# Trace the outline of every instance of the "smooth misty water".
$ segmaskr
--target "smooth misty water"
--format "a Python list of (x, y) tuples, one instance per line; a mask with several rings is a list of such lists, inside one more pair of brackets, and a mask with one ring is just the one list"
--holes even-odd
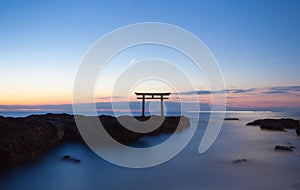
[[(91, 189), (208, 189), (270, 189), (274, 190), (279, 189), (300, 189), (300, 138), (296, 136), (295, 131), (283, 132), (260, 131), (259, 127), (245, 126), (246, 122), (261, 118), (270, 118), (293, 117), (299, 119), (298, 115), (292, 115), (289, 113), (248, 113), (233, 113), (227, 114), (227, 117), (239, 117), (240, 121), (224, 121), (222, 129), (217, 139), (209, 150), (203, 154), (198, 153), (198, 147), (207, 123), (209, 114), (201, 114), (201, 121), (193, 138), (186, 148), (174, 158), (164, 164), (154, 167), (142, 169), (130, 169), (121, 167), (111, 164), (100, 158), (87, 147), (81, 144), (63, 144), (48, 153), (43, 157), (35, 162), (2, 171), (0, 178), (0, 190), (29, 189), (70, 189), (74, 190)], [(274, 151), (274, 146), (278, 144), (286, 145), (289, 143), (297, 148), (295, 152), (278, 152)], [(61, 157), (66, 154), (72, 155), (81, 159), (82, 163), (78, 164), (62, 161)], [(158, 136), (141, 139), (141, 144), (151, 145), (163, 138)], [(233, 159), (246, 158), (248, 161), (244, 163), (233, 163)], [(189, 114), (192, 123), (196, 114)]]

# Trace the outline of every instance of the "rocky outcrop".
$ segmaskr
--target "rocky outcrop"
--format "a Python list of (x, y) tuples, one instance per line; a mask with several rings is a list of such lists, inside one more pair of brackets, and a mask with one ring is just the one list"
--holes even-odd
[(294, 151), (292, 150), (296, 148), (293, 146), (288, 146), (290, 147), (286, 146), (277, 145), (276, 147), (275, 145), (275, 150), (280, 151)]
[(239, 120), (239, 118), (224, 118), (225, 122), (227, 120), (231, 121), (229, 120)]
[(248, 161), (246, 158), (240, 158), (242, 159), (237, 159), (232, 162), (234, 163), (244, 163)]
[(37, 119), (33, 117), (21, 118), (5, 118), (1, 117), (0, 120), (0, 163), (4, 164), (7, 163), (15, 163), (36, 158), (46, 149), (53, 147), (59, 143), (63, 138), (64, 134), (64, 130), (60, 127), (53, 124), (47, 120), (43, 119)]
[[(166, 117), (161, 125), (151, 132), (147, 133), (144, 134), (148, 136), (158, 135), (164, 133), (174, 133), (178, 128), (178, 132), (179, 131), (190, 126), (190, 123), (188, 118), (183, 116), (180, 117), (176, 116), (169, 116), (171, 117)], [(146, 120), (149, 118), (147, 117), (135, 117), (139, 120)], [(160, 116), (153, 116), (151, 117), (157, 117), (157, 120), (159, 120)], [(154, 118), (155, 121), (156, 118)]]
[(81, 160), (77, 158), (73, 157), (69, 155), (66, 155), (62, 157), (62, 160), (71, 162), (76, 163), (81, 163)]
[(296, 133), (299, 138), (300, 134), (300, 128), (299, 126), (296, 130), (295, 128)]
[[(62, 141), (76, 141), (83, 142), (82, 138), (79, 132), (73, 115), (65, 114), (47, 114), (43, 115), (33, 115), (23, 118), (13, 118), (0, 116), (0, 163), (5, 164), (12, 163), (16, 163), (37, 158), (43, 152), (48, 149), (57, 145)], [(189, 119), (185, 117), (166, 117), (160, 125), (154, 131), (146, 133), (141, 133), (135, 132), (123, 127), (118, 121), (118, 118), (110, 116), (98, 116), (105, 129), (113, 139), (121, 143), (126, 144), (137, 141), (140, 138), (145, 135), (157, 135), (163, 133), (173, 133), (177, 128), (182, 129), (190, 126)], [(147, 121), (150, 117), (136, 117), (135, 119), (143, 121)], [(79, 116), (79, 119), (85, 120), (94, 119), (92, 117)], [(133, 119), (128, 116), (122, 116), (126, 118)], [(89, 129), (90, 125), (87, 124), (86, 128)]]
[(281, 131), (285, 131), (285, 129), (298, 129), (296, 128), (300, 127), (299, 122), (300, 121), (288, 118), (284, 118), (280, 119), (262, 119), (256, 120), (252, 122), (247, 123), (246, 125), (259, 126), (260, 126), (261, 129), (268, 130)]
[(276, 126), (271, 125), (267, 125), (263, 124), (261, 126), (260, 124), (260, 129), (263, 130), (279, 131), (283, 131), (285, 132), (287, 131), (283, 128), (275, 125)]

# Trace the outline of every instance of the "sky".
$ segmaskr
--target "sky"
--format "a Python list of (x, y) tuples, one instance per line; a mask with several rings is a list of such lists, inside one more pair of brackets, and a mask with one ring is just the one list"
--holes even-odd
[[(300, 107), (300, 77), (299, 73), (300, 65), (300, 1), (292, 0), (247, 0), (243, 1), (233, 0), (204, 0), (178, 1), (174, 0), (158, 1), (143, 0), (129, 1), (81, 1), (77, 0), (47, 1), (26, 1), (2, 0), (0, 4), (0, 105), (7, 106), (16, 105), (71, 104), (75, 76), (82, 60), (89, 48), (102, 36), (125, 25), (143, 22), (161, 22), (178, 26), (194, 34), (210, 49), (221, 69), (226, 86), (227, 101), (229, 106), (250, 108), (257, 107)], [(177, 53), (167, 54), (172, 50), (160, 47), (143, 46), (131, 49), (115, 58), (107, 72), (107, 82), (115, 79), (120, 69), (137, 60), (150, 56), (155, 56), (173, 61), (180, 66), (180, 60), (186, 59)], [(210, 91), (204, 81), (202, 75), (198, 77), (188, 65), (184, 67), (196, 82), (197, 92), (203, 103), (208, 102), (210, 96), (218, 92)], [(99, 101), (110, 101), (109, 87), (114, 84), (108, 82), (104, 88), (97, 88), (95, 93)], [(194, 101), (190, 94), (190, 89), (181, 88), (181, 94), (185, 95), (185, 101)], [(126, 101), (122, 97), (119, 101)]]

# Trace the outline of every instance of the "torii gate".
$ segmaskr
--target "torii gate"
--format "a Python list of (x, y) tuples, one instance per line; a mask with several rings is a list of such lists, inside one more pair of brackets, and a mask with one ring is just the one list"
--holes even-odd
[(135, 92), (135, 93), (137, 97), (137, 99), (142, 99), (142, 115), (144, 118), (145, 114), (145, 99), (160, 99), (161, 101), (161, 116), (163, 116), (163, 100), (165, 99), (169, 99), (169, 97), (168, 97), (171, 93), (167, 92), (169, 93), (143, 93)]

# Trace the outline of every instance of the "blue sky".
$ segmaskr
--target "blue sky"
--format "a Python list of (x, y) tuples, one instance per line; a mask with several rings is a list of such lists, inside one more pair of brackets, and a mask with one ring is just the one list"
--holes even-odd
[(206, 0), (192, 1), (73, 1), (0, 1), (0, 87), (2, 91), (0, 104), (27, 104), (70, 103), (74, 79), (76, 72), (85, 53), (94, 42), (105, 34), (122, 26), (139, 22), (162, 22), (176, 25), (190, 31), (205, 43), (214, 55), (222, 70), (227, 87), (242, 89), (293, 86), (298, 86), (300, 81), (299, 69), (300, 65), (300, 1), (289, 0), (285, 1), (251, 0), (240, 1), (236, 0), (220, 1), (210, 1)]

